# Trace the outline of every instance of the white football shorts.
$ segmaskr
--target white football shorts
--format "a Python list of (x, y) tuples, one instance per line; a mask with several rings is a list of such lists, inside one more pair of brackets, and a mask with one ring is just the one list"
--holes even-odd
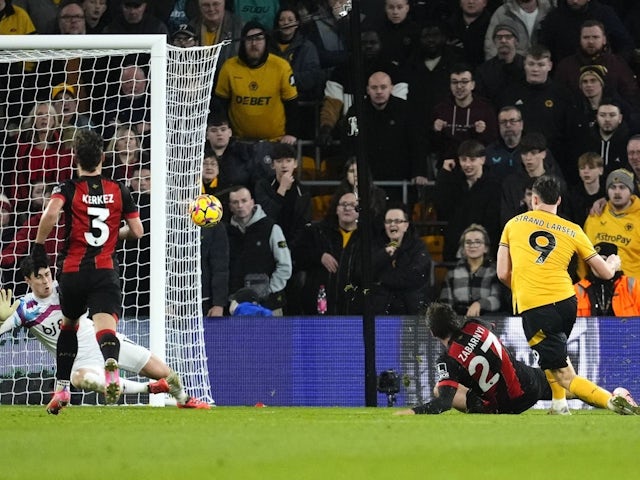
[[(128, 372), (138, 374), (149, 360), (151, 356), (151, 352), (147, 349), (133, 342), (124, 335), (117, 333), (117, 336), (120, 341), (119, 368)], [(89, 343), (79, 342), (77, 355), (72, 369), (72, 373), (81, 368), (90, 369), (100, 371), (104, 371), (104, 359), (94, 336), (94, 341)]]

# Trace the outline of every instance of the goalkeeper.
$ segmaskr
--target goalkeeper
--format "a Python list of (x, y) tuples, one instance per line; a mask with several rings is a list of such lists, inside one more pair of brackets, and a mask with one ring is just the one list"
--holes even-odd
[[(0, 322), (4, 322), (0, 327), (0, 335), (20, 326), (28, 328), (47, 350), (55, 356), (62, 317), (57, 288), (57, 284), (53, 281), (51, 271), (48, 264), (36, 264), (33, 258), (27, 257), (21, 262), (20, 271), (32, 291), (12, 304), (11, 290), (0, 290)], [(187, 395), (183, 388), (179, 375), (147, 349), (133, 342), (125, 336), (118, 333), (117, 335), (121, 343), (120, 368), (158, 381), (142, 383), (120, 378), (120, 386), (123, 393), (169, 393), (176, 399), (178, 408), (209, 409), (209, 404)], [(78, 342), (78, 353), (72, 366), (71, 383), (77, 388), (104, 393), (105, 389), (104, 361), (95, 336), (93, 323), (84, 315), (79, 319)]]

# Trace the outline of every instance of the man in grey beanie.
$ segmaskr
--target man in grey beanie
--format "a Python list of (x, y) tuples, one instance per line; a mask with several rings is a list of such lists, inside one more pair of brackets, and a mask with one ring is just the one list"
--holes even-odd
[(491, 18), (490, 23), (485, 36), (484, 50), (486, 59), (493, 57), (496, 53), (493, 41), (497, 25), (508, 25), (512, 27), (514, 31), (514, 35), (519, 38), (518, 53), (524, 55), (532, 44), (539, 43), (537, 38), (541, 22), (552, 8), (554, 8), (555, 1), (545, 0), (505, 0), (503, 4), (495, 10)]
[[(640, 278), (640, 199), (633, 193), (635, 186), (633, 173), (625, 169), (618, 169), (611, 172), (606, 178), (606, 189), (608, 200), (604, 209), (600, 215), (592, 215), (587, 218), (584, 227), (584, 231), (593, 243), (606, 242), (616, 245), (626, 274), (636, 278)], [(578, 273), (581, 279), (585, 277), (586, 271), (583, 263)]]
[(512, 21), (506, 20), (493, 28), (492, 44), (494, 48), (495, 55), (477, 67), (475, 75), (477, 93), (492, 101), (494, 105), (498, 104), (499, 95), (508, 84), (524, 81), (524, 57), (518, 53), (519, 47), (519, 35), (518, 30)]

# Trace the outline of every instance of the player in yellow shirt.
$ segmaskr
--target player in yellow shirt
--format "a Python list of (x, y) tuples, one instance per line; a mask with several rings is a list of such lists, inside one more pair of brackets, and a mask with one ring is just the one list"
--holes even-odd
[(242, 40), (238, 55), (227, 60), (222, 66), (215, 90), (216, 104), (228, 114), (234, 132), (240, 139), (251, 140), (269, 140), (292, 144), (296, 143), (297, 119), (297, 91), (292, 69), (286, 60), (270, 53), (267, 47), (267, 32), (259, 22), (249, 21), (242, 29)]
[(532, 190), (532, 211), (517, 215), (507, 222), (500, 240), (497, 261), (497, 277), (512, 290), (514, 313), (521, 315), (525, 335), (530, 346), (539, 355), (539, 364), (546, 374), (553, 393), (551, 413), (570, 414), (566, 400), (566, 390), (587, 403), (602, 408), (607, 408), (621, 414), (640, 415), (640, 408), (628, 401), (624, 396), (614, 395), (585, 378), (578, 376), (567, 358), (567, 341), (576, 319), (577, 302), (571, 279), (567, 269), (574, 252), (586, 262), (598, 276), (604, 279), (611, 279), (620, 266), (620, 257), (611, 254), (606, 261), (598, 255), (589, 239), (579, 226), (558, 216), (557, 209), (560, 203), (561, 185), (556, 177), (544, 175), (535, 180)]

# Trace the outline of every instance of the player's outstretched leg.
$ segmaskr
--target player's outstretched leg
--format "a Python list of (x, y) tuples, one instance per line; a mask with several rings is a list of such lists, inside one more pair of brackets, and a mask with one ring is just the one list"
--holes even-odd
[(607, 404), (607, 408), (621, 415), (640, 415), (640, 409), (628, 390), (622, 387), (618, 387), (613, 391), (612, 395)]
[(47, 413), (51, 414), (56, 415), (65, 407), (69, 404), (70, 400), (70, 394), (69, 387), (65, 387), (60, 390), (55, 391), (51, 400), (47, 405), (46, 409)]
[[(88, 368), (83, 367), (77, 370), (72, 373), (72, 385), (79, 389), (93, 391), (101, 393), (105, 393), (105, 375), (101, 368), (96, 367)], [(159, 384), (162, 382), (137, 382), (121, 377), (120, 378), (121, 395), (129, 394), (150, 393), (169, 393), (169, 387), (166, 380), (162, 379), (164, 386)]]
[(118, 402), (121, 392), (118, 363), (115, 359), (111, 358), (106, 360), (104, 368), (105, 372), (105, 399), (107, 404), (115, 404)]

